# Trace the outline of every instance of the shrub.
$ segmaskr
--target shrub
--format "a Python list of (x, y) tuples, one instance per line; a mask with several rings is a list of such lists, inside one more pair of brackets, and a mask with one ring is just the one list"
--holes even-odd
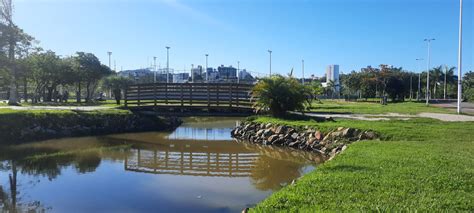
[(269, 111), (273, 116), (280, 117), (285, 115), (289, 111), (293, 111), (295, 110), (300, 111), (304, 110), (306, 105), (311, 103), (311, 89), (302, 85), (295, 79), (290, 77), (284, 77), (280, 75), (275, 75), (271, 77), (261, 79), (253, 89), (253, 96), (256, 100), (254, 107), (257, 111)]

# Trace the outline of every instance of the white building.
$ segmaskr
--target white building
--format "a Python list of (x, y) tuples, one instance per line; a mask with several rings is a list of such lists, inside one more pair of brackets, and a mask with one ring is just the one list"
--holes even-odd
[(172, 75), (172, 82), (175, 83), (184, 83), (188, 82), (189, 77), (189, 73), (176, 73)]
[(336, 92), (339, 92), (340, 90), (339, 72), (339, 65), (329, 65), (326, 70), (326, 84), (328, 84), (331, 80), (336, 86)]

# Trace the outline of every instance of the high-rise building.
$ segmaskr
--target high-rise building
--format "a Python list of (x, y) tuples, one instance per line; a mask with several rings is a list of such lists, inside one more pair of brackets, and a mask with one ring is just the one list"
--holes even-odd
[(225, 80), (236, 80), (237, 78), (237, 69), (231, 66), (227, 67), (223, 66), (225, 65), (220, 65), (222, 66), (218, 67), (219, 78)]
[(336, 92), (339, 92), (340, 88), (339, 75), (339, 65), (335, 65), (335, 64), (333, 65), (329, 65), (326, 70), (326, 83), (328, 83), (332, 81), (336, 88)]
[(175, 73), (172, 75), (173, 79), (172, 82), (175, 83), (183, 83), (188, 82), (189, 77), (189, 73)]
[(205, 77), (204, 73), (202, 72), (204, 71), (202, 66), (200, 65), (196, 66), (198, 67), (192, 69), (192, 72), (191, 70), (193, 77), (194, 75), (194, 80), (197, 81), (203, 80)]

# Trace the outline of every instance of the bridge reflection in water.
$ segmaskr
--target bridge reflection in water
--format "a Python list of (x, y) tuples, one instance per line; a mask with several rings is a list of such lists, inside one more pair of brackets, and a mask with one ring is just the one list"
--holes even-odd
[[(284, 170), (288, 169), (278, 167), (295, 167), (295, 170), (299, 170), (301, 166), (308, 163), (317, 164), (323, 161), (323, 157), (314, 153), (310, 153), (297, 150), (292, 150), (285, 148), (264, 146), (242, 142), (238, 143), (234, 141), (226, 140), (219, 140), (211, 141), (207, 140), (173, 139), (164, 139), (146, 142), (142, 140), (135, 134), (134, 144), (125, 160), (125, 170), (129, 171), (160, 174), (199, 176), (230, 177), (246, 177), (255, 176), (258, 171), (268, 169), (277, 171), (281, 169)], [(145, 132), (142, 139), (151, 138), (161, 138), (147, 136)], [(132, 142), (128, 138), (127, 142)]]

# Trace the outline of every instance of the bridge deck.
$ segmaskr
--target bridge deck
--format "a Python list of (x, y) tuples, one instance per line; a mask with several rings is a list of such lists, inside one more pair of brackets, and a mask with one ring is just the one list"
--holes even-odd
[(175, 108), (198, 109), (224, 109), (239, 110), (237, 109), (251, 110), (253, 103), (251, 96), (252, 84), (217, 83), (154, 83), (152, 84), (138, 84), (129, 86), (126, 91), (125, 96), (125, 106), (132, 108), (148, 107), (159, 108)]

